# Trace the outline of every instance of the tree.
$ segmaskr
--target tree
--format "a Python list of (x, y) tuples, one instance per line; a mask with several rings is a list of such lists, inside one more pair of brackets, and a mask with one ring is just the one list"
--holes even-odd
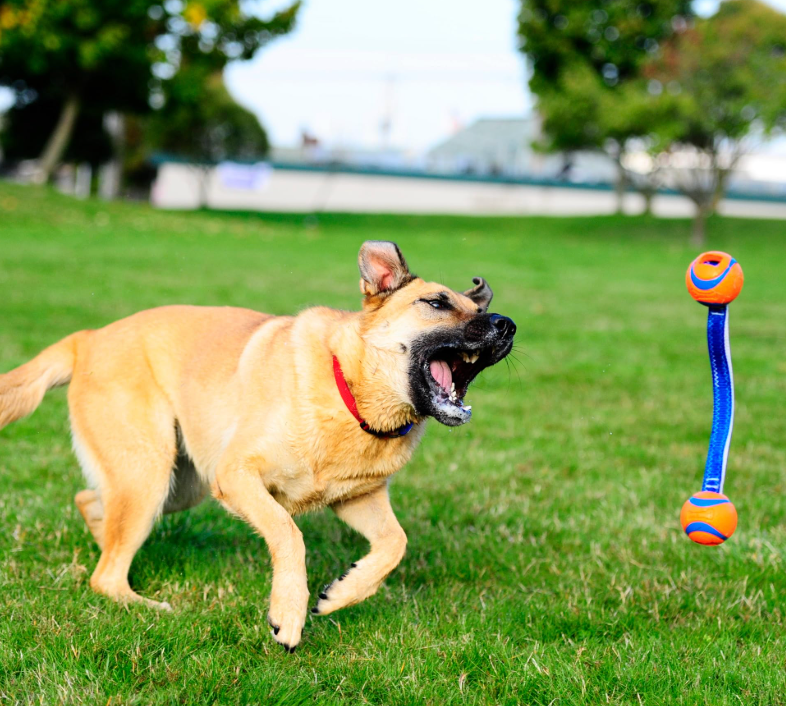
[(155, 0), (0, 0), (0, 85), (11, 86), (18, 94), (42, 95), (60, 105), (59, 117), (40, 157), (40, 180), (48, 180), (69, 142), (81, 110), (89, 102), (92, 111), (114, 110), (140, 112), (160, 103), (160, 82), (173, 78), (180, 71), (182, 57), (198, 55), (216, 71), (220, 71), (230, 60), (251, 58), (257, 50), (275, 37), (292, 30), (300, 5), (298, 1), (266, 20), (244, 13), (242, 0), (166, 0), (161, 4)]
[(729, 176), (751, 143), (786, 127), (786, 16), (755, 0), (726, 0), (715, 15), (697, 21), (694, 27), (666, 44), (661, 57), (646, 68), (645, 73), (660, 93), (660, 120), (653, 122), (652, 130), (668, 148), (660, 158), (668, 163), (675, 186), (695, 203), (696, 209), (692, 237), (693, 244), (703, 245), (706, 239), (706, 218), (715, 211), (724, 193)]
[[(225, 88), (221, 75), (216, 73), (203, 78), (195, 78), (192, 72), (183, 72), (171, 89), (165, 106), (146, 118), (146, 143), (149, 150), (169, 153), (199, 161), (215, 162), (226, 159), (254, 159), (266, 155), (269, 146), (266, 133), (252, 113), (236, 103)], [(194, 86), (202, 86), (201, 90), (195, 91)]]
[(220, 73), (207, 74), (205, 66), (192, 66), (183, 69), (162, 87), (167, 99), (161, 108), (138, 120), (135, 126), (137, 135), (127, 158), (127, 167), (140, 172), (155, 154), (174, 155), (187, 161), (197, 170), (201, 187), (200, 203), (206, 202), (204, 191), (209, 170), (216, 162), (229, 159), (238, 160), (255, 160), (263, 158), (269, 150), (267, 134), (254, 114), (237, 104), (228, 93)]
[(146, 44), (133, 38), (146, 36), (147, 8), (140, 1), (104, 0), (100, 3), (87, 0), (3, 0), (0, 4), (0, 84), (8, 85), (17, 92), (17, 103), (31, 104), (40, 98), (59, 114), (41, 152), (40, 177), (47, 179), (65, 151), (85, 101), (91, 102), (91, 112), (96, 113), (112, 105), (124, 110), (144, 110), (147, 106), (147, 84), (150, 74), (150, 59)]
[[(95, 169), (114, 158), (122, 157), (124, 177), (134, 186), (147, 188), (155, 173), (151, 166), (151, 157), (158, 153), (175, 155), (198, 165), (229, 159), (250, 160), (264, 158), (269, 148), (267, 134), (255, 116), (232, 99), (225, 87), (220, 73), (205, 75), (199, 71), (182, 69), (162, 87), (166, 97), (165, 105), (144, 115), (126, 116), (122, 121), (122, 155), (115, 154), (112, 138), (105, 129), (103, 110), (95, 111), (90, 103), (83, 106), (75, 122), (71, 138), (63, 156), (66, 162), (88, 163)], [(40, 154), (57, 121), (58, 102), (44, 95), (29, 101), (22, 101), (8, 112), (0, 137), (0, 147), (6, 159), (12, 161), (34, 158)]]
[[(40, 155), (46, 146), (47, 138), (55, 129), (61, 104), (59, 100), (45, 96), (38, 96), (30, 102), (20, 101), (6, 113), (6, 119), (0, 137), (0, 145), (5, 159), (12, 162), (27, 159), (32, 159)], [(63, 154), (65, 161), (79, 163), (87, 162), (94, 168), (110, 159), (112, 155), (112, 142), (103, 125), (103, 111), (93, 111), (89, 105), (83, 106), (74, 120), (71, 138)]]
[(538, 104), (544, 135), (539, 146), (547, 151), (571, 152), (581, 150), (595, 150), (604, 152), (616, 165), (618, 176), (616, 184), (618, 208), (620, 209), (626, 187), (630, 184), (643, 193), (648, 202), (656, 187), (657, 172), (643, 173), (629, 169), (626, 163), (626, 154), (634, 140), (641, 146), (652, 146), (656, 140), (650, 134), (653, 119), (662, 106), (656, 99), (640, 86), (639, 81), (629, 81), (613, 90), (609, 89), (590, 67), (578, 63), (563, 72), (558, 83), (540, 97)]
[(545, 149), (563, 151), (602, 150), (617, 164), (619, 204), (626, 185), (633, 177), (625, 168), (625, 154), (631, 140), (644, 139), (649, 133), (653, 103), (642, 87), (642, 72), (652, 56), (658, 52), (662, 42), (688, 27), (692, 14), (689, 0), (652, 0), (646, 3), (627, 0), (589, 0), (579, 3), (568, 0), (523, 0), (518, 29), (522, 50), (528, 59), (531, 69), (530, 88), (538, 99), (538, 110), (543, 120), (544, 144)]

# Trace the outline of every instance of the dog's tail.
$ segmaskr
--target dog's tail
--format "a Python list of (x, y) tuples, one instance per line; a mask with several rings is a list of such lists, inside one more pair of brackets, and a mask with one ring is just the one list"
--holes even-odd
[(5, 374), (0, 374), (0, 429), (14, 421), (32, 413), (40, 404), (45, 394), (49, 389), (66, 384), (71, 380), (76, 358), (77, 344), (86, 332), (77, 332), (47, 348), (29, 362)]

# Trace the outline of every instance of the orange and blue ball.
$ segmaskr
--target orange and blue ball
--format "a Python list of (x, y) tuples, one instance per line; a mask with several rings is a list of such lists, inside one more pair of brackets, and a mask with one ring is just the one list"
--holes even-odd
[(689, 292), (694, 299), (702, 304), (715, 305), (728, 304), (736, 298), (741, 291), (744, 281), (744, 277), (742, 269), (738, 262), (729, 254), (718, 251), (709, 251), (701, 254), (691, 263), (686, 273), (686, 284)]
[(735, 531), (737, 524), (737, 512), (734, 506), (726, 495), (710, 491), (702, 491), (695, 494), (683, 505), (680, 515), (680, 520), (683, 528), (690, 539), (698, 544), (707, 545), (717, 545), (726, 541)]

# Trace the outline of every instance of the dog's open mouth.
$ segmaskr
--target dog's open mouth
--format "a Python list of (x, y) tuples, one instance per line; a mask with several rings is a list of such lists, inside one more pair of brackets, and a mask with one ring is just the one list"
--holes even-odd
[(464, 402), (469, 386), (482, 371), (503, 359), (511, 351), (516, 328), (511, 319), (495, 314), (480, 314), (460, 328), (440, 328), (426, 333), (413, 341), (410, 362), (410, 393), (414, 408), (419, 416), (430, 416), (446, 426), (458, 426), (470, 421), (472, 414), (472, 407)]
[(467, 421), (471, 415), (471, 405), (464, 405), (464, 398), (470, 384), (479, 373), (491, 364), (492, 350), (483, 348), (470, 350), (451, 347), (443, 347), (434, 351), (425, 361), (424, 374), (430, 390), (434, 406), (444, 413), (458, 421)]

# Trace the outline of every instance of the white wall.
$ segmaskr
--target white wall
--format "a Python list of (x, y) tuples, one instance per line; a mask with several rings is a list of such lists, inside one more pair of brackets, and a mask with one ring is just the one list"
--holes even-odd
[[(190, 209), (206, 206), (217, 209), (295, 212), (313, 212), (317, 211), (494, 215), (540, 214), (547, 215), (592, 215), (614, 213), (616, 206), (614, 193), (603, 190), (519, 185), (408, 177), (382, 176), (272, 169), (252, 188), (233, 188), (220, 178), (216, 169), (211, 170), (201, 191), (199, 171), (184, 164), (165, 164), (160, 169), (150, 197), (154, 205), (161, 208)], [(724, 214), (745, 217), (786, 218), (786, 203), (778, 203), (725, 200), (718, 209)], [(691, 202), (681, 196), (656, 196), (652, 207), (656, 215), (671, 217), (690, 217), (694, 211)], [(637, 194), (626, 194), (624, 211), (637, 214), (643, 207), (643, 199)], [(200, 204), (200, 193), (207, 194), (207, 204)]]

